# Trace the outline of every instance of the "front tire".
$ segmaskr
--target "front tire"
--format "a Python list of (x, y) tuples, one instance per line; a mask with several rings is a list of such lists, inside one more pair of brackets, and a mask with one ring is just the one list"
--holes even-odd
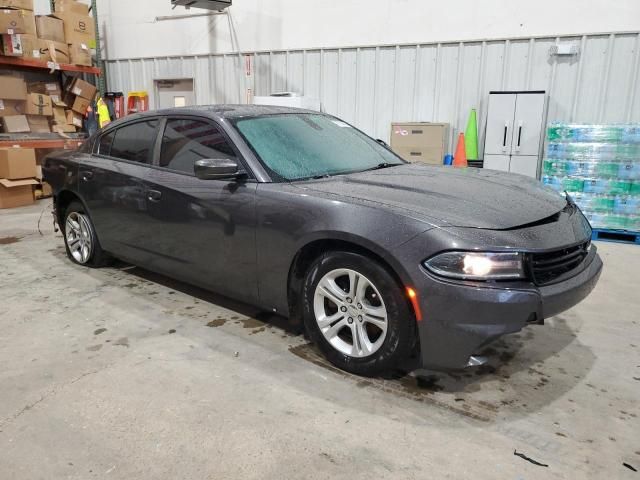
[(83, 205), (79, 202), (72, 202), (66, 209), (64, 215), (64, 222), (62, 232), (64, 236), (65, 246), (68, 257), (75, 263), (81, 265), (95, 268), (107, 265), (110, 259), (106, 253), (102, 250), (92, 222)]
[(319, 348), (330, 362), (339, 368), (352, 373), (365, 376), (375, 376), (392, 370), (409, 355), (415, 334), (414, 319), (401, 288), (388, 270), (370, 258), (361, 254), (341, 251), (325, 253), (312, 264), (306, 276), (303, 291), (304, 322), (308, 336)]

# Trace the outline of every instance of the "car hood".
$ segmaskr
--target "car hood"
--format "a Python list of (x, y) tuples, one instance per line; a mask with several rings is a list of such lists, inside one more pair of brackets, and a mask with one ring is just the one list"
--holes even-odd
[(326, 194), (338, 200), (373, 204), (417, 217), (434, 226), (450, 226), (505, 230), (541, 221), (555, 215), (567, 206), (566, 200), (537, 181), (525, 176), (475, 168), (464, 169), (416, 164), (408, 164), (379, 170), (331, 177), (324, 179), (294, 183), (297, 187), (313, 192)]

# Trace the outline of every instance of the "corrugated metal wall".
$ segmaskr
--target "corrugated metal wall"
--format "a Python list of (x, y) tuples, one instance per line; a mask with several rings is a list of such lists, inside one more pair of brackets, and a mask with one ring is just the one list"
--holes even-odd
[[(489, 90), (545, 90), (550, 94), (549, 120), (595, 123), (640, 122), (640, 32), (571, 37), (539, 38), (411, 45), (278, 51), (234, 54), (107, 61), (108, 89), (118, 91), (147, 90), (153, 95), (154, 79), (194, 78), (197, 104), (246, 103), (248, 88), (255, 95), (267, 95), (273, 92), (291, 91), (321, 99), (323, 110), (349, 121), (374, 137), (388, 140), (391, 121), (430, 121), (451, 123), (450, 145), (460, 129), (464, 129), (469, 109), (478, 109), (481, 137), (483, 130)], [(580, 54), (567, 57), (550, 56), (550, 48), (558, 42), (580, 46)], [(251, 61), (251, 75), (247, 75), (247, 55)]]

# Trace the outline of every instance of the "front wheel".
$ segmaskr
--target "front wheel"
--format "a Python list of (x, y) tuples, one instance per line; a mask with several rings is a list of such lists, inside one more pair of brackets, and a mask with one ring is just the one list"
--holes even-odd
[(86, 266), (93, 267), (98, 267), (103, 266), (109, 263), (109, 257), (102, 249), (95, 232), (92, 221), (81, 203), (77, 202), (72, 202), (65, 211), (63, 232), (66, 250), (68, 257), (75, 263)]
[(414, 320), (402, 291), (395, 279), (385, 268), (366, 256), (350, 252), (328, 252), (314, 262), (306, 276), (304, 288), (304, 321), (309, 337), (322, 351), (330, 362), (342, 369), (359, 375), (374, 376), (393, 369), (398, 363), (409, 355), (415, 333)]

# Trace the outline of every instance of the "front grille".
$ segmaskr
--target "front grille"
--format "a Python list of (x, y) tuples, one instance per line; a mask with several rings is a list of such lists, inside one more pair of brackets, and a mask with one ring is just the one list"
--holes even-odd
[(590, 245), (590, 240), (582, 244), (551, 252), (540, 253), (532, 254), (530, 264), (534, 282), (539, 285), (547, 284), (578, 267), (586, 257), (588, 253)]

